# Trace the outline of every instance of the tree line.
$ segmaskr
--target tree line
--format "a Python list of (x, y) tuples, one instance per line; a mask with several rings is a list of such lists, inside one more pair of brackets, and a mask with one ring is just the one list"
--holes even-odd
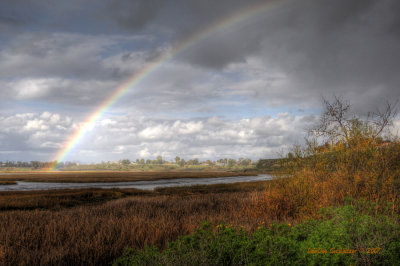
[(57, 162), (53, 161), (49, 162), (33, 161), (26, 162), (24, 161), (16, 161), (18, 162), (12, 161), (6, 161), (4, 162), (0, 161), (0, 167), (7, 168), (11, 167), (22, 168), (31, 168), (35, 169), (44, 168), (50, 168)]
[(231, 158), (227, 158), (219, 159), (214, 161), (210, 160), (201, 161), (197, 158), (186, 160), (178, 156), (171, 162), (169, 161), (163, 160), (162, 156), (156, 156), (158, 157), (154, 160), (141, 158), (134, 161), (127, 159), (120, 160), (119, 162), (124, 165), (137, 164), (141, 165), (150, 164), (158, 164), (158, 165), (175, 163), (175, 164), (180, 166), (191, 165), (197, 165), (220, 166), (225, 166), (232, 167), (236, 165), (241, 166), (249, 166), (253, 164), (252, 160), (248, 158), (240, 158), (237, 160)]

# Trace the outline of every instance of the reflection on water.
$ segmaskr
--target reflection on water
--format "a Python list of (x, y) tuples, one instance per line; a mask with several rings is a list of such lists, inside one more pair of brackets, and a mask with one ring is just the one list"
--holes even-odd
[(158, 187), (171, 187), (184, 186), (199, 185), (222, 184), (242, 182), (263, 181), (270, 180), (272, 176), (264, 174), (263, 175), (253, 176), (220, 177), (218, 178), (189, 178), (169, 179), (146, 181), (123, 182), (105, 183), (57, 183), (35, 182), (28, 182), (18, 181), (16, 185), (8, 185), (0, 186), (0, 191), (20, 191), (39, 190), (62, 189), (92, 188), (134, 188), (148, 190), (152, 190)]

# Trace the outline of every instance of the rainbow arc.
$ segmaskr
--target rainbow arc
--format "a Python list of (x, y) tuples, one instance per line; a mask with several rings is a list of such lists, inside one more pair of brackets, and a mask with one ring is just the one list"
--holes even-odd
[[(242, 21), (249, 18), (265, 12), (288, 0), (278, 0), (274, 1), (268, 1), (257, 4), (222, 19), (203, 30), (193, 35), (181, 42), (166, 53), (161, 55), (145, 65), (142, 69), (124, 82), (104, 101), (91, 113), (81, 125), (66, 141), (55, 155), (53, 161), (59, 162), (64, 160), (93, 126), (104, 114), (110, 108), (130, 90), (137, 86), (142, 81), (154, 72), (166, 62), (196, 43), (215, 33)], [(55, 171), (56, 164), (54, 164), (51, 169)]]

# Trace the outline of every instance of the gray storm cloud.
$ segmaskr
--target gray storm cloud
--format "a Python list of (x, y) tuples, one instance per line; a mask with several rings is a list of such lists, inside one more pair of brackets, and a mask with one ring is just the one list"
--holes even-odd
[[(323, 95), (337, 94), (360, 100), (353, 103), (362, 111), (362, 105), (373, 105), (378, 97), (380, 100), (398, 98), (400, 55), (397, 48), (400, 44), (400, 18), (398, 14), (400, 3), (395, 0), (372, 1), (366, 0), (303, 0), (299, 1), (283, 1), (277, 6), (258, 16), (249, 18), (205, 39), (179, 55), (176, 59), (211, 70), (222, 70), (234, 63), (247, 63), (251, 57), (262, 58), (266, 74), (278, 70), (287, 75), (288, 83), (283, 95), (276, 94), (271, 101), (283, 102), (289, 89), (293, 97), (305, 101), (310, 98), (313, 103)], [(96, 5), (89, 5), (88, 1), (72, 1), (60, 5), (52, 5), (47, 1), (31, 1), (23, 6), (21, 1), (6, 1), (1, 2), (0, 22), (4, 25), (23, 28), (28, 26), (41, 28), (45, 31), (73, 32), (77, 34), (85, 34), (87, 39), (94, 39), (90, 47), (89, 40), (75, 39), (88, 45), (80, 47), (79, 43), (67, 45), (72, 42), (63, 35), (48, 37), (43, 33), (22, 37), (19, 30), (14, 38), (18, 38), (19, 47), (13, 47), (11, 61), (4, 52), (3, 75), (13, 76), (12, 67), (19, 68), (21, 75), (38, 76), (50, 75), (68, 78), (93, 77), (97, 79), (119, 77), (121, 81), (128, 74), (121, 73), (122, 65), (111, 68), (100, 68), (105, 57), (101, 56), (111, 44), (94, 35), (115, 33), (130, 36), (140, 33), (155, 34), (163, 39), (159, 44), (164, 45), (167, 39), (174, 45), (220, 20), (260, 1), (182, 1), (178, 0), (162, 1), (98, 1)], [(73, 25), (72, 20), (78, 15), (76, 23), (82, 25)], [(37, 40), (47, 40), (52, 42), (41, 43)], [(8, 49), (7, 43), (3, 45), (3, 51)], [(25, 63), (25, 67), (18, 64), (18, 60)], [(264, 94), (269, 95), (267, 86)], [(96, 40), (104, 43), (96, 45)], [(63, 16), (57, 16), (62, 10)], [(7, 35), (11, 41), (15, 39)], [(48, 54), (54, 50), (53, 56)], [(264, 95), (260, 92), (257, 97)]]

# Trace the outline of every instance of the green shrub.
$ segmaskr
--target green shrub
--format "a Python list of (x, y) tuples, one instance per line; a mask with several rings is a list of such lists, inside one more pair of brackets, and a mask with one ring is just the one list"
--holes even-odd
[(154, 247), (147, 247), (143, 250), (127, 249), (122, 257), (116, 260), (114, 265), (330, 265), (334, 264), (347, 265), (353, 264), (370, 265), (394, 265), (400, 261), (400, 229), (397, 216), (377, 215), (364, 206), (353, 207), (349, 205), (345, 207), (320, 209), (324, 219), (307, 221), (292, 227), (290, 224), (273, 224), (266, 228), (261, 227), (251, 234), (242, 228), (234, 228), (224, 224), (215, 226), (209, 223), (205, 223), (191, 235), (181, 237), (177, 240), (170, 243), (163, 252)]

